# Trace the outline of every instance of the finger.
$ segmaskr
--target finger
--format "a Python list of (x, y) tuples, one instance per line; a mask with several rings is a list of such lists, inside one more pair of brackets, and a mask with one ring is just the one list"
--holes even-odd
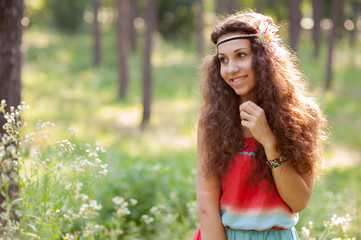
[(242, 126), (248, 128), (251, 132), (252, 133), (251, 129), (252, 130), (254, 126), (254, 123), (251, 122), (246, 120), (242, 120), (241, 123)]
[(257, 112), (260, 108), (260, 107), (253, 102), (252, 101), (249, 101), (242, 103), (239, 108), (240, 111), (246, 111), (251, 114), (253, 114)]
[(252, 121), (255, 120), (253, 116), (245, 111), (241, 111), (240, 114), (241, 121), (242, 120)]

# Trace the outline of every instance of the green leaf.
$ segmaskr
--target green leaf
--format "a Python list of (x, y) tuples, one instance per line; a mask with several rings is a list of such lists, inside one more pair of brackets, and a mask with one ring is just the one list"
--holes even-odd
[(21, 198), (18, 198), (12, 201), (13, 203), (17, 203), (20, 202), (20, 204), (23, 200), (23, 198), (19, 197)]
[(38, 234), (24, 232), (23, 234), (28, 236), (35, 237), (39, 239), (41, 239), (40, 236), (36, 235)]
[(50, 227), (50, 225), (46, 223), (39, 220), (38, 219), (38, 223), (45, 226)]
[(25, 215), (28, 217), (36, 219), (38, 221), (40, 221), (40, 218), (36, 216), (32, 215)]
[(31, 224), (27, 224), (28, 226), (32, 228), (33, 231), (37, 232), (37, 230), (35, 226)]

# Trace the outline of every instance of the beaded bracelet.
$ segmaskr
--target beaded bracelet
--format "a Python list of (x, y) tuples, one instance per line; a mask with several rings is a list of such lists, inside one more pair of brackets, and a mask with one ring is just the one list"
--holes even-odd
[(275, 168), (280, 166), (287, 161), (287, 158), (286, 158), (281, 155), (275, 159), (271, 160), (267, 160), (266, 162), (270, 168)]

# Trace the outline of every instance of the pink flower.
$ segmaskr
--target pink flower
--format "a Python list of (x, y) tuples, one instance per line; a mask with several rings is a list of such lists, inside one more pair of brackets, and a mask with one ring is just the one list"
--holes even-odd
[(270, 50), (272, 43), (278, 43), (280, 40), (279, 35), (276, 34), (278, 30), (278, 27), (275, 25), (267, 22), (261, 21), (263, 22), (259, 22), (259, 26), (257, 30), (256, 28), (256, 33), (258, 34), (258, 38), (255, 40), (264, 46), (267, 50)]

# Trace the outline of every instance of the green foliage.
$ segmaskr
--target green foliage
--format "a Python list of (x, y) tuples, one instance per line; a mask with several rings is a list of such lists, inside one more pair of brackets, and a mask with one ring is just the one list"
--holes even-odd
[(83, 22), (83, 14), (86, 7), (89, 1), (83, 0), (52, 0), (46, 2), (46, 6), (50, 11), (51, 16), (52, 14), (52, 19), (56, 27), (61, 30), (69, 32), (76, 32), (81, 26)]
[(316, 183), (312, 197), (306, 209), (301, 214), (300, 222), (297, 226), (300, 233), (302, 232), (307, 233), (308, 231), (302, 227), (308, 228), (309, 233), (305, 235), (303, 239), (314, 239), (313, 236), (320, 240), (327, 239), (334, 239), (338, 237), (345, 239), (356, 237), (357, 240), (361, 235), (361, 219), (359, 206), (361, 206), (361, 193), (355, 189), (360, 189), (361, 175), (361, 165), (354, 167), (332, 168), (324, 170), (320, 180)]
[[(102, 206), (89, 197), (90, 191), (89, 186), (93, 185), (96, 179), (107, 173), (106, 166), (98, 157), (104, 150), (98, 143), (93, 146), (89, 144), (81, 145), (65, 139), (54, 142), (52, 128), (55, 124), (40, 121), (36, 122), (35, 132), (26, 132), (26, 123), (20, 121), (23, 111), (29, 108), (24, 102), (16, 108), (10, 106), (10, 112), (5, 111), (6, 103), (3, 99), (0, 106), (0, 111), (7, 121), (3, 127), (6, 132), (1, 138), (0, 147), (0, 193), (5, 198), (2, 204), (3, 210), (0, 215), (0, 234), (7, 239), (22, 239), (29, 235), (37, 239), (44, 238), (55, 239), (61, 236), (66, 236), (66, 233), (75, 229), (87, 229), (89, 224), (97, 215)], [(70, 127), (69, 132), (74, 136), (76, 130)], [(18, 191), (11, 190), (9, 186), (16, 186)], [(87, 189), (85, 192), (83, 186)]]
[(190, 39), (193, 35), (195, 22), (194, 21), (195, 17), (197, 13), (195, 12), (196, 8), (196, 0), (171, 0), (173, 1), (165, 0), (158, 0), (158, 29), (161, 34), (166, 38), (175, 37), (181, 37), (184, 39)]
[[(157, 41), (152, 61), (155, 67), (154, 74), (152, 115), (149, 127), (146, 131), (140, 132), (138, 126), (141, 116), (141, 52), (129, 54), (130, 76), (128, 97), (121, 101), (117, 99), (118, 79), (115, 38), (110, 28), (103, 28), (103, 61), (100, 67), (96, 69), (92, 68), (91, 58), (92, 40), (90, 34), (79, 34), (72, 36), (62, 35), (53, 30), (32, 28), (24, 36), (24, 41), (28, 47), (23, 77), (23, 97), (32, 105), (32, 110), (25, 113), (24, 119), (33, 124), (39, 117), (56, 123), (54, 133), (61, 136), (69, 126), (74, 126), (78, 131), (77, 138), (73, 141), (76, 145), (86, 142), (100, 141), (107, 149), (102, 159), (108, 166), (109, 173), (93, 185), (84, 182), (82, 190), (92, 192), (91, 196), (102, 208), (98, 215), (91, 221), (75, 224), (67, 233), (79, 239), (178, 239), (191, 239), (198, 224), (195, 212), (195, 189), (196, 145), (195, 141), (197, 112), (200, 102), (197, 71), (201, 63), (193, 45), (183, 42)], [(343, 238), (342, 225), (351, 220), (347, 232), (349, 237), (360, 237), (360, 213), (353, 210), (360, 205), (359, 185), (360, 181), (360, 166), (356, 165), (351, 168), (330, 167), (322, 172), (323, 177), (317, 183), (308, 207), (300, 216), (300, 221), (297, 227), (300, 235), (303, 226), (310, 229), (310, 236), (319, 238), (324, 233), (330, 230), (329, 239), (335, 236)], [(358, 129), (361, 110), (357, 101), (357, 90), (361, 87), (358, 80), (360, 75), (359, 65), (348, 64), (347, 57), (336, 58), (334, 90), (330, 93), (322, 93), (325, 63), (325, 47), (321, 52), (321, 57), (319, 61), (312, 57), (312, 45), (309, 38), (305, 35), (300, 44), (300, 53), (302, 68), (310, 80), (310, 85), (326, 111), (335, 133), (332, 140), (360, 148), (360, 136)], [(349, 56), (356, 50), (337, 45), (337, 54), (345, 53)], [(324, 220), (338, 225), (323, 225)], [(89, 232), (88, 238), (82, 235)], [(311, 220), (313, 227), (308, 226)], [(327, 152), (327, 157), (333, 153)]]

